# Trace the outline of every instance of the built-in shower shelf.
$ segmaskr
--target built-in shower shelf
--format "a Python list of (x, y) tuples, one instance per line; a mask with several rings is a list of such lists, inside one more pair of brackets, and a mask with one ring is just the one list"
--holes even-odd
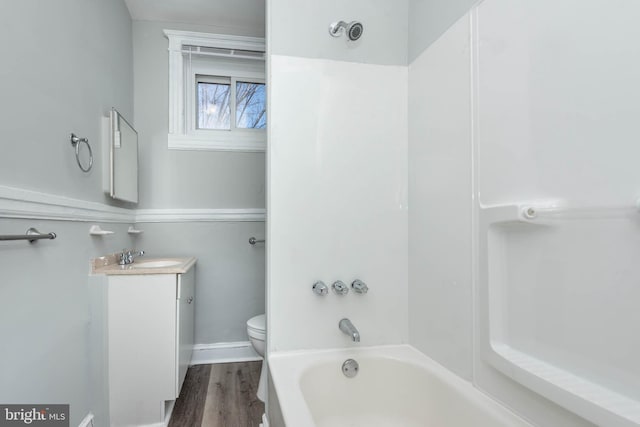
[[(616, 292), (630, 300), (637, 297), (636, 284), (640, 277), (636, 261), (640, 248), (630, 236), (635, 236), (640, 212), (637, 203), (610, 205), (572, 206), (561, 200), (531, 200), (491, 206), (479, 206), (477, 231), (478, 307), (479, 316), (478, 343), (482, 358), (490, 365), (512, 380), (596, 424), (609, 427), (640, 427), (640, 396), (637, 392), (636, 369), (630, 361), (621, 362), (618, 372), (629, 372), (625, 378), (619, 378), (610, 367), (614, 361), (604, 347), (594, 351), (590, 362), (599, 373), (581, 375), (572, 368), (572, 361), (546, 360), (534, 352), (528, 353), (513, 344), (526, 341), (532, 349), (544, 340), (559, 351), (578, 357), (586, 346), (599, 344), (580, 332), (590, 328), (596, 333), (606, 333), (607, 328), (619, 327), (613, 318), (602, 314), (596, 304), (590, 304), (585, 295), (595, 295), (607, 302), (608, 292)], [(623, 328), (618, 337), (603, 337), (603, 344), (615, 349), (616, 340), (634, 340), (632, 333)], [(635, 307), (631, 304), (620, 303), (617, 307), (619, 319), (632, 318)], [(576, 334), (563, 340), (562, 330)], [(611, 269), (618, 273), (607, 273)]]
[(640, 212), (640, 199), (633, 204), (616, 206), (564, 206), (556, 202), (547, 201), (545, 202), (525, 203), (527, 202), (489, 206), (480, 206), (480, 215), (485, 224), (517, 222), (540, 223), (556, 220), (614, 219), (619, 218), (636, 217)]
[(635, 400), (548, 363), (517, 350), (506, 344), (493, 342), (490, 347), (494, 354), (488, 357), (492, 365), (505, 374), (531, 389), (559, 403), (572, 405), (576, 410), (576, 404), (580, 407), (578, 412), (584, 415), (588, 414), (590, 419), (600, 420), (601, 425), (614, 426), (625, 426), (640, 425), (640, 402)]

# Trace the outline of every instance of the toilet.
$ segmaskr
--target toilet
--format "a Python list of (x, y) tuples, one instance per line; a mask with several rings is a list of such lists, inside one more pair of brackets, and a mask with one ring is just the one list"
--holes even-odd
[(265, 315), (262, 314), (251, 318), (247, 322), (247, 332), (251, 343), (256, 352), (263, 357), (261, 372), (257, 393), (257, 397), (264, 403), (266, 390), (266, 378), (267, 372), (265, 355), (266, 341), (266, 328)]

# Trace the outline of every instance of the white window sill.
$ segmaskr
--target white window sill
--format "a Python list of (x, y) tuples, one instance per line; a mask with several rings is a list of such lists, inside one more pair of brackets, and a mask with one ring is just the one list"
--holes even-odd
[(255, 152), (266, 152), (266, 135), (262, 138), (258, 139), (252, 138), (253, 139), (233, 138), (229, 137), (225, 138), (214, 138), (196, 135), (188, 135), (168, 134), (168, 149), (173, 150), (213, 151)]

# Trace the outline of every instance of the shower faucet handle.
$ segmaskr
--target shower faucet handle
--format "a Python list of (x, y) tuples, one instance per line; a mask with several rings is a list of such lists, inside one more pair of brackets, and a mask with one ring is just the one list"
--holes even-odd
[(326, 284), (321, 281), (317, 281), (313, 284), (312, 288), (313, 292), (320, 296), (324, 296), (328, 294), (328, 288)]
[(339, 280), (332, 284), (332, 288), (335, 293), (339, 295), (344, 295), (348, 294), (349, 290), (348, 286), (343, 282)]
[(352, 282), (351, 287), (355, 290), (353, 291), (359, 294), (366, 294), (368, 291), (368, 286), (362, 281), (358, 279), (357, 279)]

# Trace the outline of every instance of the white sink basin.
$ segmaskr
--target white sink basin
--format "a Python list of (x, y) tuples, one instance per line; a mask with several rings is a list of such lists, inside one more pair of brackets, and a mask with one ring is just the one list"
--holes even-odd
[(164, 268), (177, 266), (183, 264), (183, 261), (169, 260), (155, 260), (153, 261), (137, 261), (131, 264), (131, 268)]

